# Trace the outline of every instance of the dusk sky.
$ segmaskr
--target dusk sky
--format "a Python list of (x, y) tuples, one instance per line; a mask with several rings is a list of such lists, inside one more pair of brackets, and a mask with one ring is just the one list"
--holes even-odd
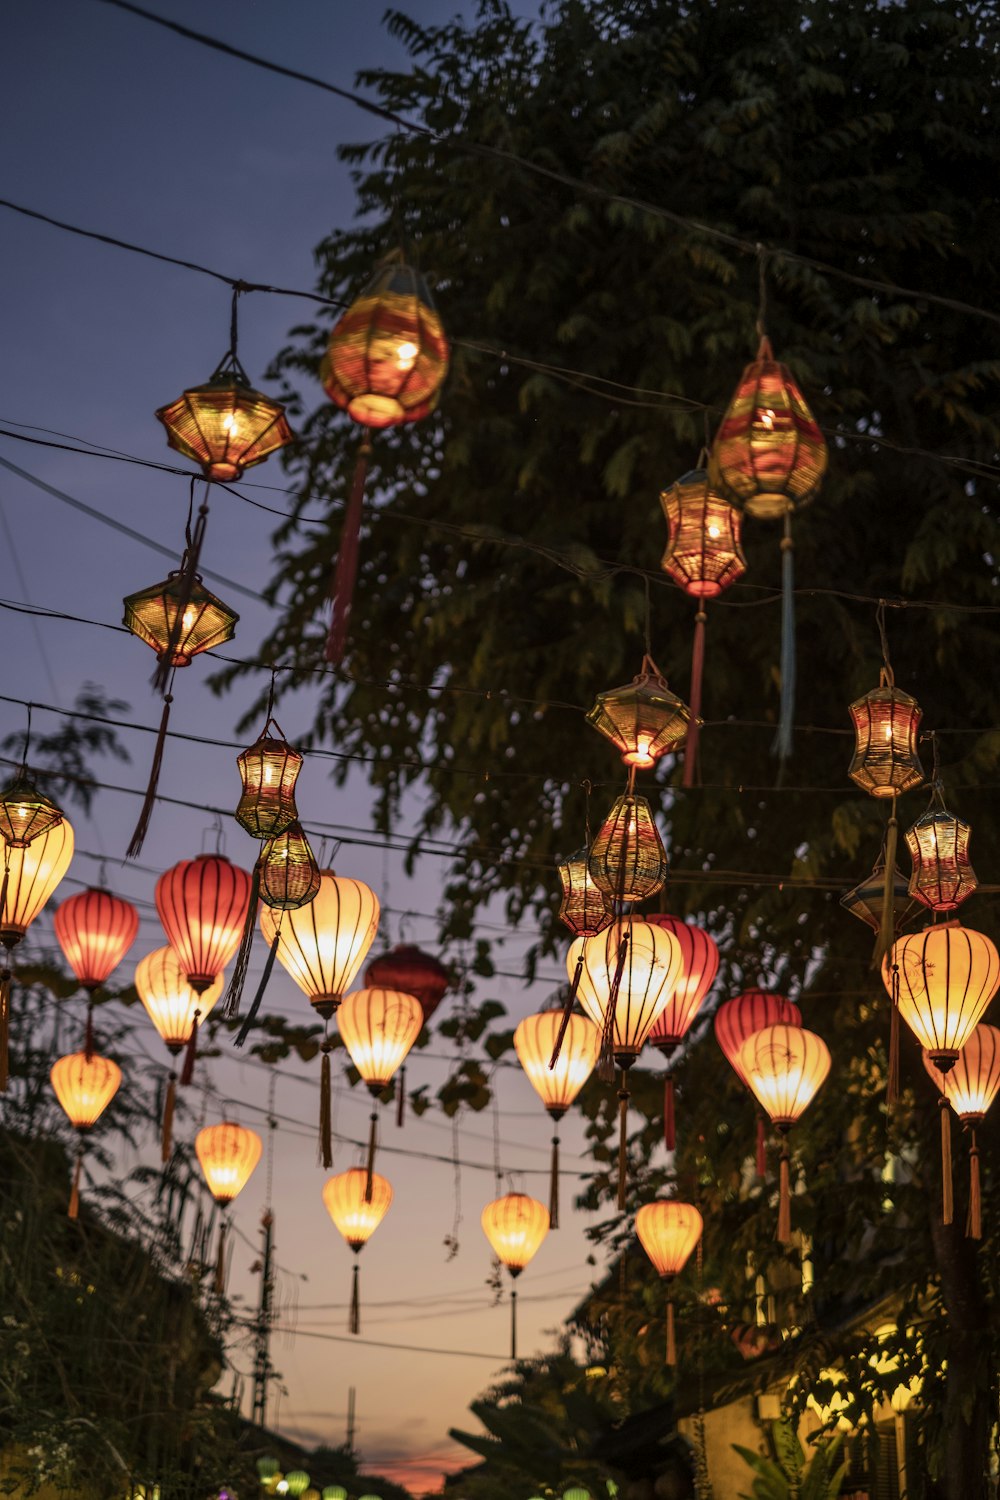
[[(5, 9), (7, 67), (2, 102), (2, 196), (35, 210), (250, 279), (311, 288), (314, 245), (353, 216), (352, 190), (336, 146), (373, 135), (373, 122), (347, 103), (198, 47), (95, 0), (39, 0)], [(348, 1387), (357, 1387), (358, 1441), (365, 1463), (423, 1487), (469, 1456), (446, 1438), (449, 1425), (468, 1425), (467, 1405), (504, 1367), (508, 1308), (492, 1305), (489, 1251), (478, 1222), (482, 1206), (494, 1195), (494, 1129), (503, 1170), (517, 1186), (546, 1198), (549, 1128), (539, 1102), (514, 1065), (499, 1069), (499, 1113), (460, 1120), (461, 1215), (459, 1254), (449, 1262), (443, 1240), (453, 1229), (452, 1126), (437, 1109), (399, 1133), (387, 1118), (381, 1166), (396, 1188), (394, 1206), (362, 1257), (363, 1337), (346, 1335), (352, 1257), (324, 1212), (314, 1143), (319, 1067), (286, 1061), (277, 1079), (274, 1196), (284, 1327), (297, 1303), (296, 1334), (275, 1337), (274, 1356), (288, 1392), (272, 1399), (277, 1426), (309, 1443), (344, 1441)], [(153, 410), (208, 376), (227, 346), (229, 295), (223, 284), (65, 233), (0, 208), (4, 346), (0, 426), (40, 438), (49, 430), (144, 458), (172, 460)], [(7, 467), (0, 467), (0, 596), (117, 625), (123, 595), (165, 577), (168, 560), (72, 508)], [(350, 87), (359, 67), (405, 60), (381, 24), (382, 6), (323, 0), (252, 6), (241, 0), (156, 0), (155, 10), (251, 50)], [(149, 685), (153, 654), (127, 634), (5, 612), (5, 696), (66, 709), (87, 680), (131, 705), (123, 717), (153, 728), (160, 712)], [(74, 813), (78, 852), (61, 896), (95, 880), (104, 855), (112, 888), (141, 904), (140, 938), (125, 967), (164, 941), (151, 901), (157, 873), (209, 846), (211, 818), (195, 810), (159, 807), (137, 867), (120, 866), (140, 797), (106, 790), (89, 821)], [(186, 479), (0, 437), (0, 459), (167, 547), (179, 550), (188, 498)], [(522, 1351), (540, 1349), (592, 1280), (582, 1216), (569, 1214), (570, 1175), (564, 1184), (564, 1227), (550, 1237), (522, 1280)], [(427, 859), (407, 881), (400, 854), (343, 843), (336, 868), (370, 882), (388, 908), (373, 953), (404, 936), (431, 948), (444, 861)], [(221, 492), (214, 496), (202, 566), (259, 592), (269, 578), (271, 517)], [(227, 808), (238, 800), (235, 750), (170, 742), (160, 792)], [(204, 686), (211, 666), (201, 659), (177, 677), (173, 728), (232, 741), (250, 686), (218, 701)], [(275, 296), (251, 296), (242, 306), (240, 355), (256, 383), (303, 307)], [(298, 783), (304, 822), (365, 831), (367, 794), (361, 780), (338, 790), (313, 761)], [(217, 1095), (239, 1101), (239, 1118), (262, 1130), (269, 1081), (265, 1068), (225, 1057), (207, 1068)], [(262, 1167), (237, 1204), (233, 1287), (253, 1306), (257, 1281), (250, 1273), (266, 1183)], [(560, 979), (552, 962), (534, 988), (507, 977), (478, 992), (503, 999), (514, 1021), (539, 1005)], [(102, 763), (102, 778), (137, 791), (145, 785), (153, 734), (124, 730), (132, 764)], [(254, 656), (268, 625), (264, 604), (206, 578), (240, 613), (239, 654)], [(334, 1129), (359, 1141), (366, 1130), (367, 1095), (338, 1086)], [(442, 1041), (411, 1065), (410, 1084), (439, 1085), (450, 1064)], [(278, 968), (267, 1008), (308, 1020), (307, 1002)], [(292, 741), (310, 722), (309, 700), (283, 704), (280, 721)], [(431, 22), (461, 11), (454, 0), (414, 0), (410, 13)], [(197, 1095), (178, 1125), (188, 1136), (221, 1105)], [(564, 1122), (566, 1174), (582, 1170), (582, 1131)], [(531, 932), (505, 938), (500, 965), (517, 974)], [(248, 868), (254, 847), (230, 822), (225, 851)], [(0, 732), (23, 729), (24, 709), (0, 703)], [(284, 483), (275, 460), (247, 476), (264, 485)], [(444, 1355), (378, 1347), (372, 1342), (468, 1352)], [(360, 1159), (357, 1149), (338, 1145), (335, 1171)], [(167, 1055), (149, 1026), (148, 1053), (164, 1068)], [(434, 1162), (391, 1154), (398, 1145), (445, 1159)], [(58, 720), (39, 707), (36, 730), (50, 733)], [(52, 944), (50, 911), (38, 922), (38, 940)], [(245, 488), (280, 506), (282, 494)]]

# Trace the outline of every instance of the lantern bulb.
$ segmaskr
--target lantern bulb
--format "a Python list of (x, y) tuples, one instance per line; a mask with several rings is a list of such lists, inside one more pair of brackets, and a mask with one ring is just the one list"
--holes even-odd
[[(653, 766), (656, 761), (656, 756), (651, 753), (651, 747), (653, 743), (653, 735), (647, 732), (640, 732), (637, 736), (635, 748), (623, 756), (624, 763), (641, 768), (647, 768)], [(634, 817), (630, 824), (629, 832), (631, 836), (636, 831), (636, 822)]]
[(710, 524), (707, 529), (707, 533), (710, 538), (714, 540), (718, 539), (721, 534), (720, 528), (714, 524)]
[(760, 425), (767, 430), (773, 430), (774, 426), (774, 412), (770, 409), (764, 409), (760, 414)]
[(396, 360), (399, 369), (404, 370), (412, 369), (419, 351), (417, 345), (411, 341), (402, 341), (397, 345)]

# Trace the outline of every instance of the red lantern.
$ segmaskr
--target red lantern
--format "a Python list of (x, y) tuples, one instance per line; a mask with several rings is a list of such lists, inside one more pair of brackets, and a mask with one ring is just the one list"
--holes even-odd
[(138, 930), (138, 911), (132, 904), (102, 889), (92, 887), (61, 902), (55, 913), (54, 922), (55, 934), (65, 957), (80, 984), (92, 994), (103, 984), (122, 960), (134, 941)]
[(977, 889), (978, 881), (969, 858), (970, 825), (947, 810), (941, 799), (941, 805), (928, 811), (910, 828), (905, 837), (912, 861), (912, 871), (908, 888), (910, 896), (936, 912), (954, 911)]
[[(713, 939), (701, 928), (665, 913), (648, 917), (650, 923), (669, 929), (678, 941), (682, 952), (682, 970), (663, 1009), (648, 1036), (649, 1043), (660, 1051), (668, 1065), (675, 1050), (689, 1030), (715, 979), (719, 965), (719, 950)], [(672, 1071), (668, 1071), (665, 1078), (664, 1113), (664, 1133), (666, 1149), (675, 1150), (674, 1105), (674, 1081)]]
[(188, 983), (200, 994), (209, 988), (238, 949), (250, 897), (251, 876), (220, 854), (203, 854), (192, 860), (182, 860), (160, 877), (155, 890), (156, 906), (168, 941), (177, 954)]
[[(714, 1019), (715, 1036), (722, 1050), (745, 1088), (750, 1089), (749, 1079), (742, 1066), (741, 1055), (744, 1042), (755, 1032), (773, 1024), (801, 1025), (801, 1013), (798, 1006), (777, 994), (759, 989), (751, 989), (719, 1006)], [(763, 1114), (758, 1110), (756, 1154), (757, 1176), (764, 1178), (766, 1171), (766, 1134)]]
[(368, 964), (364, 977), (365, 987), (397, 990), (415, 996), (422, 1008), (425, 1022), (429, 1021), (451, 986), (451, 977), (447, 969), (437, 959), (411, 944), (398, 944), (390, 950), (378, 956)]
[(294, 440), (282, 405), (252, 388), (233, 346), (206, 384), (185, 390), (181, 397), (154, 413), (167, 429), (168, 445), (199, 464), (206, 479), (231, 482), (240, 478), (246, 469), (263, 461), (273, 452)]

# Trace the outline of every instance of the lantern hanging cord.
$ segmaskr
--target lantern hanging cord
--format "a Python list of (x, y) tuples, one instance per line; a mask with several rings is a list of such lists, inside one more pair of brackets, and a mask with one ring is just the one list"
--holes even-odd
[(650, 579), (647, 573), (643, 573), (642, 578), (644, 589), (644, 646), (646, 658), (652, 659), (651, 614), (651, 596)]
[(885, 598), (879, 598), (876, 613), (876, 621), (879, 633), (883, 662), (882, 670), (885, 684), (890, 687), (894, 687), (894, 673), (891, 665), (886, 627), (886, 602)]
[(26, 726), (23, 751), (22, 756), (22, 774), (27, 772), (29, 750), (31, 738), (32, 726), (32, 711), (33, 705), (30, 700), (25, 704), (26, 710)]
[(755, 247), (756, 251), (758, 271), (758, 308), (756, 324), (756, 332), (760, 340), (767, 339), (767, 269), (770, 252), (762, 243), (758, 242)]

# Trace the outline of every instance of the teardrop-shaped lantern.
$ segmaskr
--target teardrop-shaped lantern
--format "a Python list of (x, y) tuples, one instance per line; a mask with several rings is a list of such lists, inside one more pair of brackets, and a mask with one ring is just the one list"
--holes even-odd
[(329, 398), (363, 426), (378, 429), (420, 420), (434, 410), (449, 364), (449, 346), (425, 279), (394, 254), (382, 262), (369, 283), (334, 327), (319, 375)]
[(380, 988), (365, 988), (345, 996), (337, 1013), (338, 1028), (354, 1065), (371, 1093), (377, 1097), (403, 1062), (424, 1026), (423, 1010), (415, 996), (399, 991)]
[(195, 1149), (204, 1177), (212, 1195), (219, 1204), (225, 1206), (234, 1200), (246, 1185), (261, 1158), (263, 1146), (260, 1136), (252, 1130), (232, 1121), (225, 1121), (201, 1129), (195, 1139)]
[(224, 975), (218, 975), (207, 990), (197, 991), (188, 982), (176, 953), (171, 947), (165, 946), (153, 951), (138, 962), (135, 974), (135, 988), (156, 1030), (172, 1055), (177, 1055), (189, 1041), (196, 1019), (203, 1023), (221, 996), (224, 986)]
[(922, 1051), (922, 1057), (927, 1073), (963, 1122), (977, 1124), (981, 1122), (1000, 1091), (1000, 1029), (980, 1022), (974, 1029), (949, 1071), (942, 1073), (928, 1051)]
[(613, 1049), (619, 1065), (626, 1068), (633, 1063), (655, 1023), (666, 1006), (683, 970), (683, 949), (670, 929), (640, 918), (624, 918), (599, 935), (573, 941), (566, 964), (570, 974), (582, 950), (584, 965), (578, 996), (587, 1015), (602, 1032), (610, 1024)]
[(311, 902), (320, 889), (321, 877), (315, 856), (299, 822), (295, 821), (281, 834), (265, 843), (260, 856), (260, 899), (267, 907), (283, 911), (294, 910)]
[(589, 852), (584, 848), (557, 865), (562, 891), (559, 917), (575, 936), (586, 937), (595, 935), (609, 926), (614, 917), (614, 902), (594, 881), (590, 875), (588, 866)]
[(8, 875), (3, 887), (4, 897), (0, 919), (0, 940), (8, 947), (14, 946), (22, 937), (55, 891), (69, 867), (75, 846), (74, 832), (69, 820), (65, 816), (25, 847), (8, 849)]
[[(322, 871), (319, 891), (309, 904), (282, 917), (277, 950), (279, 960), (324, 1020), (332, 1016), (361, 966), (374, 939), (379, 919), (379, 902), (373, 891), (363, 882), (335, 875), (331, 870)], [(274, 940), (278, 920), (269, 908), (261, 912), (261, 929), (269, 944)]]
[(850, 705), (849, 709), (855, 732), (856, 745), (848, 773), (851, 779), (869, 795), (880, 798), (894, 797), (921, 784), (924, 777), (917, 746), (922, 710), (914, 698), (890, 682), (883, 670), (881, 685)]
[(740, 1065), (750, 1088), (775, 1126), (785, 1131), (796, 1123), (813, 1099), (829, 1073), (831, 1062), (829, 1050), (822, 1038), (798, 1025), (779, 1022), (765, 1027), (748, 1037), (741, 1050)]
[(801, 1012), (797, 1005), (778, 994), (760, 989), (750, 989), (720, 1005), (715, 1014), (713, 1024), (717, 1042), (742, 1084), (749, 1089), (751, 1085), (742, 1060), (743, 1046), (749, 1037), (767, 1027), (779, 1024), (801, 1027)]
[(935, 912), (953, 911), (977, 889), (978, 881), (969, 858), (970, 825), (950, 812), (943, 805), (929, 811), (916, 821), (904, 836), (913, 862), (908, 889), (909, 895)]
[(92, 887), (61, 902), (54, 915), (54, 931), (64, 955), (80, 985), (92, 993), (104, 983), (122, 960), (134, 941), (138, 930), (139, 916), (135, 906), (103, 889)]
[(162, 875), (155, 888), (156, 906), (170, 946), (175, 950), (189, 984), (200, 994), (209, 989), (238, 948), (251, 894), (251, 876), (220, 854), (203, 854), (192, 860), (182, 860)]
[(626, 765), (638, 768), (651, 768), (660, 757), (680, 744), (686, 736), (690, 715), (686, 706), (669, 688), (665, 679), (649, 655), (643, 658), (641, 670), (630, 684), (598, 694), (594, 705), (587, 715), (587, 721), (616, 747)]
[[(549, 1213), (543, 1204), (527, 1195), (512, 1192), (488, 1204), (481, 1214), (482, 1228), (495, 1254), (514, 1281), (538, 1251), (550, 1227)], [(511, 1359), (517, 1359), (517, 1288), (511, 1287)]]
[[(691, 1205), (673, 1200), (657, 1200), (641, 1206), (636, 1215), (636, 1232), (642, 1246), (657, 1272), (668, 1284), (681, 1272), (702, 1235), (703, 1219), (698, 1209)], [(675, 1323), (673, 1301), (668, 1297), (666, 1325), (666, 1364), (676, 1365)]]
[(181, 397), (154, 413), (167, 429), (168, 445), (200, 465), (205, 478), (228, 482), (241, 478), (242, 473), (294, 439), (286, 418), (284, 406), (253, 388), (233, 350), (229, 351), (206, 384), (185, 390)]
[(890, 997), (898, 983), (898, 1012), (943, 1073), (952, 1067), (1000, 986), (1000, 955), (990, 938), (953, 920), (900, 938), (882, 964), (882, 978)]
[(85, 1052), (77, 1052), (57, 1059), (50, 1072), (51, 1083), (59, 1103), (75, 1129), (84, 1133), (94, 1125), (117, 1093), (122, 1077), (120, 1068), (111, 1060), (93, 1053), (88, 1057)]
[(827, 468), (827, 444), (798, 386), (786, 366), (775, 360), (769, 339), (762, 336), (756, 358), (745, 368), (715, 438), (708, 467), (713, 484), (722, 488), (735, 504), (752, 516), (764, 519), (780, 517), (813, 497)]
[(719, 948), (708, 933), (700, 927), (668, 914), (652, 914), (646, 919), (653, 925), (669, 931), (678, 943), (681, 953), (681, 965), (677, 979), (648, 1037), (649, 1043), (668, 1054), (683, 1040), (710, 991), (719, 968)]
[(660, 890), (665, 883), (668, 871), (667, 856), (648, 801), (645, 797), (629, 793), (618, 798), (594, 838), (588, 861), (589, 874), (595, 885), (613, 900), (629, 903), (645, 900)]
[(188, 597), (181, 570), (172, 573), (163, 581), (125, 597), (123, 623), (131, 633), (151, 647), (162, 662), (169, 648), (179, 609), (183, 611), (179, 633), (170, 654), (170, 667), (185, 667), (200, 653), (214, 648), (232, 639), (239, 616), (207, 589), (196, 574)]
[[(270, 718), (256, 742), (236, 758), (242, 782), (242, 794), (235, 813), (236, 821), (254, 838), (262, 841), (272, 839), (284, 832), (296, 819), (295, 784), (303, 763), (303, 756), (287, 743), (279, 727)], [(273, 724), (276, 734), (268, 733)]]
[(393, 1199), (393, 1190), (388, 1180), (376, 1173), (374, 1177), (371, 1199), (365, 1197), (367, 1174), (363, 1168), (351, 1168), (328, 1179), (322, 1190), (323, 1201), (332, 1222), (355, 1254), (366, 1244), (387, 1213)]
[(424, 1022), (429, 1021), (451, 986), (451, 976), (445, 966), (435, 957), (410, 944), (397, 944), (391, 949), (377, 956), (367, 965), (364, 978), (366, 986), (402, 991), (416, 997), (422, 1007)]
[(562, 1013), (557, 1010), (537, 1013), (523, 1019), (514, 1031), (514, 1046), (521, 1066), (554, 1123), (551, 1158), (549, 1216), (551, 1229), (559, 1228), (559, 1146), (558, 1123), (571, 1106), (596, 1065), (601, 1045), (601, 1033), (591, 1020), (584, 1016), (571, 1014), (564, 1020)]
[(55, 802), (35, 787), (28, 777), (26, 768), (22, 767), (18, 774), (0, 793), (0, 836), (10, 848), (24, 848), (60, 821), (64, 815)]
[(669, 540), (661, 562), (662, 569), (690, 596), (701, 599), (717, 597), (746, 572), (746, 561), (741, 548), (742, 517), (723, 495), (712, 488), (707, 470), (699, 468), (684, 475), (659, 497), (669, 529)]

